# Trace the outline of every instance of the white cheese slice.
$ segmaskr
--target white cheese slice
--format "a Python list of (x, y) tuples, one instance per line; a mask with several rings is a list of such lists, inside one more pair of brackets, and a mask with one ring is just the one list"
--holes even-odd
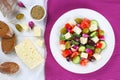
[(94, 56), (96, 60), (99, 60), (103, 57), (99, 54), (96, 53), (92, 56)]
[(92, 40), (96, 43), (99, 41), (99, 38), (96, 36), (91, 39)]
[(40, 27), (35, 27), (33, 28), (34, 36), (39, 37), (41, 36), (41, 33), (42, 31)]
[(82, 58), (87, 58), (88, 57), (88, 53), (86, 53), (82, 52), (81, 55)]
[(39, 65), (39, 64), (43, 62), (44, 59), (41, 55), (35, 48), (33, 44), (29, 39), (25, 39), (25, 40), (16, 46), (15, 45), (15, 49), (16, 53), (21, 60), (31, 69), (33, 69)]
[(73, 29), (73, 31), (79, 35), (81, 33), (81, 29), (79, 27), (75, 26)]
[(81, 44), (86, 44), (88, 40), (88, 38), (80, 37), (80, 40)]
[(64, 35), (65, 37), (65, 39), (69, 39), (71, 36), (71, 34), (69, 32)]

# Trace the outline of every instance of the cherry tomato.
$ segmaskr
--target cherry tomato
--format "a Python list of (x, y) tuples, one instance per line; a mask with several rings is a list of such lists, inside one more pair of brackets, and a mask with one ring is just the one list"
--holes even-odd
[(68, 23), (66, 25), (65, 23), (65, 28), (68, 29), (72, 29), (74, 27), (72, 26)]
[(86, 66), (88, 62), (88, 59), (83, 59), (85, 60), (81, 60), (80, 63), (81, 66)]
[(60, 40), (60, 44), (65, 44), (65, 41), (64, 40)]
[(79, 53), (77, 52), (73, 52), (71, 55), (71, 57), (73, 57), (79, 55)]
[(86, 18), (85, 17), (81, 23), (81, 27), (82, 29), (87, 28), (91, 27), (90, 26), (90, 20)]
[(65, 58), (71, 54), (69, 51), (69, 49), (68, 51), (67, 49), (62, 52), (63, 57), (65, 57)]
[(99, 42), (96, 44), (96, 48), (102, 48), (102, 43)]

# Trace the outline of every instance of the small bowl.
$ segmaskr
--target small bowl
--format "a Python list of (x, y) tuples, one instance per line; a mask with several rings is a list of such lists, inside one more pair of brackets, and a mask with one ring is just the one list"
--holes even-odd
[[(31, 10), (30, 10), (30, 14), (33, 19), (39, 21), (43, 20), (45, 17), (46, 16), (46, 9), (42, 6), (41, 5), (35, 5), (31, 8)], [(42, 11), (44, 11), (43, 14), (41, 16), (39, 15), (38, 14), (42, 13), (40, 10), (40, 9), (42, 9)], [(37, 14), (37, 12), (40, 12)], [(35, 10), (33, 11), (33, 9)], [(33, 15), (33, 14), (35, 14)], [(43, 16), (41, 17), (41, 16)], [(37, 16), (36, 16), (37, 15)], [(38, 17), (38, 18), (37, 18)]]

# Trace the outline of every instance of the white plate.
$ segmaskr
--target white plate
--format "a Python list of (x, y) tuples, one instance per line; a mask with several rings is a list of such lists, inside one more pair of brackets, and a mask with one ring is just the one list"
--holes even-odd
[[(114, 48), (115, 41), (114, 34), (113, 30), (110, 24), (106, 18), (104, 16), (97, 12), (93, 10), (81, 8), (82, 9), (75, 9), (67, 12), (60, 17), (55, 23), (51, 31), (50, 38), (50, 46), (52, 53), (53, 56), (60, 66), (69, 71), (74, 73), (78, 73), (83, 74), (90, 73), (96, 71), (104, 66), (109, 60), (112, 55)], [(61, 50), (59, 48), (59, 40), (60, 30), (68, 20), (77, 18), (78, 17), (85, 18), (85, 17), (89, 19), (94, 19), (98, 21), (100, 28), (104, 30), (105, 32), (105, 40), (107, 44), (107, 45), (106, 49), (102, 51), (101, 56), (102, 54), (102, 59), (98, 61), (94, 62), (89, 62), (87, 66), (83, 67), (78, 64), (75, 64), (71, 62), (67, 62), (65, 58), (61, 55)]]

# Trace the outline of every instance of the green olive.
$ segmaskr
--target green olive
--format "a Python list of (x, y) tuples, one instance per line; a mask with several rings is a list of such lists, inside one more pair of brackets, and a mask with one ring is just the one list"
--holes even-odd
[(95, 48), (95, 53), (100, 53), (101, 51), (101, 49), (99, 48)]
[(71, 47), (70, 42), (71, 41), (67, 41), (65, 44), (65, 48), (68, 49)]
[(25, 14), (20, 13), (16, 15), (16, 19), (19, 20), (23, 19), (24, 15)]
[(89, 29), (88, 28), (84, 28), (82, 32), (85, 33), (89, 33)]
[(99, 35), (102, 36), (104, 35), (104, 31), (103, 30), (99, 30)]
[(82, 19), (81, 18), (77, 18), (75, 19), (76, 23), (79, 23), (77, 24), (81, 23)]
[(62, 34), (66, 34), (67, 32), (66, 28), (65, 27), (61, 29), (60, 32)]
[(17, 24), (15, 26), (18, 31), (21, 32), (22, 32), (23, 29), (21, 25)]

